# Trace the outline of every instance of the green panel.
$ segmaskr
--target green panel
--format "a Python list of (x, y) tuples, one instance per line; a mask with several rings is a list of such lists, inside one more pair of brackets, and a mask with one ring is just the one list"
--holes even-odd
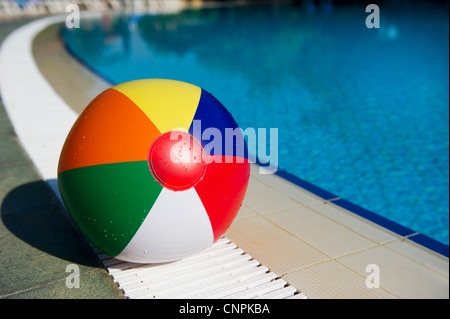
[(99, 249), (110, 256), (116, 256), (126, 247), (142, 223), (162, 190), (162, 186), (155, 181), (149, 170), (147, 161), (137, 161), (135, 162), (126, 162), (98, 165), (78, 168), (62, 172), (58, 176), (58, 182), (60, 191), (65, 204), (70, 214), (84, 235)]

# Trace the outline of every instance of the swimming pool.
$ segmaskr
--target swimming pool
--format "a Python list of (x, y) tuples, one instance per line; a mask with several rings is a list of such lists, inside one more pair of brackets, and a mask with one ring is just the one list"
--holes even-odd
[(79, 29), (63, 29), (62, 35), (69, 50), (89, 67), (113, 83), (143, 78), (171, 78), (196, 84), (215, 95), (229, 110), (242, 128), (278, 128), (278, 166), (283, 170), (367, 209), (448, 245), (449, 239), (449, 35), (448, 8), (437, 4), (413, 4), (395, 5), (380, 5), (381, 29), (367, 29), (365, 7), (358, 5), (333, 6), (329, 4), (320, 6), (264, 5), (187, 10), (176, 14), (157, 16), (106, 15), (100, 19), (83, 20)]

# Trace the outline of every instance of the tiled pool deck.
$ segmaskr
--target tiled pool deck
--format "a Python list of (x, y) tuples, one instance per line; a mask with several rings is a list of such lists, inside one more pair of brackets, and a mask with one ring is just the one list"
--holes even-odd
[[(448, 258), (412, 241), (417, 235), (413, 233), (397, 234), (337, 205), (343, 201), (338, 198), (320, 197), (276, 175), (259, 174), (258, 167), (253, 166), (248, 191), (242, 207), (235, 221), (227, 232), (225, 236), (290, 284), (311, 298), (449, 298), (449, 267)], [(0, 297), (35, 298), (119, 298), (123, 296), (66, 218), (66, 213), (20, 146), (2, 106), (0, 110), (0, 155), (0, 193), (2, 222), (0, 226)], [(109, 85), (81, 65), (66, 52), (57, 38), (56, 27), (50, 27), (34, 40), (33, 50), (39, 69), (56, 92), (76, 113), (80, 112), (90, 100)], [(85, 289), (66, 289), (65, 282), (67, 275), (65, 267), (70, 263), (79, 264)], [(375, 265), (379, 267), (380, 288), (367, 288), (365, 279), (371, 274), (365, 270), (368, 265)], [(36, 225), (46, 232), (45, 240), (39, 240), (40, 232), (34, 230)], [(42, 220), (51, 221), (49, 226)]]

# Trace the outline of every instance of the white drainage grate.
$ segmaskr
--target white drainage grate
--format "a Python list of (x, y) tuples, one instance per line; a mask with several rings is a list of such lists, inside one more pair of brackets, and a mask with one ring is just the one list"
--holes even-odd
[(259, 298), (276, 299), (295, 298), (306, 299), (305, 295), (299, 292), (285, 281), (249, 255), (224, 236), (209, 248), (197, 254), (176, 262), (161, 264), (143, 264), (123, 262), (105, 255), (96, 250), (98, 256), (114, 280), (123, 291), (126, 297), (134, 299), (139, 298), (145, 299), (162, 298), (168, 299), (175, 298), (191, 299), (244, 298)]

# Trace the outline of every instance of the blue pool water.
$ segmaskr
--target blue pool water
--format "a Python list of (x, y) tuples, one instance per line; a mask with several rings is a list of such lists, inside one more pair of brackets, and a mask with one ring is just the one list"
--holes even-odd
[(365, 7), (359, 5), (333, 6), (329, 5), (317, 6), (269, 5), (190, 10), (175, 14), (159, 16), (136, 16), (114, 15), (95, 20), (82, 20), (80, 29), (63, 30), (62, 35), (69, 50), (91, 68), (114, 83), (144, 78), (171, 78), (196, 84), (216, 96), (229, 110), (242, 128), (278, 128), (278, 164), (281, 169), (365, 208), (448, 245), (449, 237), (449, 33), (448, 8), (435, 4), (413, 3), (400, 6), (380, 5), (381, 28), (367, 29)]

